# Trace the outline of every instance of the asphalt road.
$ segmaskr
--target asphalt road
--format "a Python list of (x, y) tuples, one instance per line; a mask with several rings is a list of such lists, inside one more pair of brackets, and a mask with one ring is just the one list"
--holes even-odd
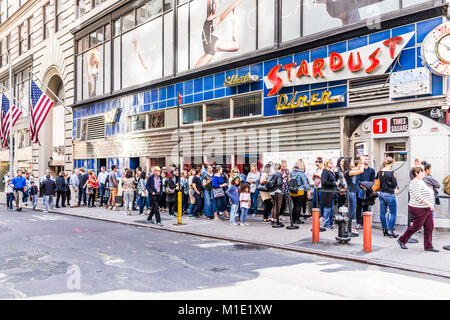
[(450, 299), (450, 281), (388, 269), (256, 246), (239, 244), (114, 223), (26, 210), (22, 212), (7, 212), (3, 205), (0, 209), (0, 298), (77, 299), (304, 299)]

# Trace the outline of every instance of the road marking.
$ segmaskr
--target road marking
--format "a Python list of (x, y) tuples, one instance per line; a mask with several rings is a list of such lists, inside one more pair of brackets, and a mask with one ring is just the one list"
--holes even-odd
[(100, 255), (104, 262), (104, 263), (108, 265), (118, 263), (122, 263), (126, 261), (120, 258), (109, 255), (102, 252), (97, 252), (98, 255)]
[(60, 216), (44, 215), (37, 215), (33, 217), (35, 217), (43, 221), (62, 221), (60, 220), (65, 221), (71, 220), (68, 218)]

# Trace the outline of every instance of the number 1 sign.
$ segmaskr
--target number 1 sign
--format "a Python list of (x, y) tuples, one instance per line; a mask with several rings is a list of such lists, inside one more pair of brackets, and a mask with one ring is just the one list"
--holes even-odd
[(388, 125), (387, 124), (387, 119), (375, 119), (374, 118), (372, 127), (373, 129), (373, 133), (376, 134), (386, 134), (387, 132)]

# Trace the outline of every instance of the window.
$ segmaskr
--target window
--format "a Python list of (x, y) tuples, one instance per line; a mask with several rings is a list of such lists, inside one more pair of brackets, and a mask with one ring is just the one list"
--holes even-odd
[(275, 5), (273, 1), (258, 1), (258, 48), (263, 48), (273, 46), (275, 41), (275, 32), (274, 34), (275, 26)]
[[(300, 37), (300, 16), (301, 18), (300, 9), (300, 0), (282, 0), (281, 17), (281, 23), (282, 41), (284, 42), (292, 40)], [(305, 2), (312, 1), (308, 0)]]
[(24, 109), (27, 110), (29, 109), (29, 100), (27, 97), (29, 96), (28, 91), (29, 93), (29, 73), (26, 69), (15, 74), (15, 85), (14, 87), (15, 97), (17, 97), (19, 103), (19, 107)]
[(209, 102), (211, 103), (206, 104), (206, 120), (207, 122), (212, 121), (228, 119), (230, 119), (230, 101), (228, 98), (228, 100)]
[(81, 17), (86, 13), (86, 9), (85, 0), (77, 0), (76, 3), (76, 17), (77, 19)]
[(20, 55), (26, 51), (27, 37), (26, 39), (25, 32), (25, 24), (21, 24), (23, 25), (19, 26), (18, 34), (19, 40), (19, 55)]
[(6, 56), (7, 60), (7, 63), (9, 63), (11, 58), (11, 34), (8, 34), (6, 40), (6, 44), (7, 58)]
[(30, 139), (30, 133), (28, 129), (25, 129), (17, 131), (17, 147), (20, 149), (26, 148), (30, 146), (31, 146)]
[(234, 118), (237, 118), (251, 116), (261, 115), (261, 94), (246, 96), (242, 97), (238, 97), (233, 99), (234, 105)]
[(44, 40), (48, 38), (50, 34), (50, 14), (51, 8), (49, 3), (43, 7), (43, 38)]
[(110, 92), (111, 87), (110, 83), (111, 63), (111, 56), (110, 52), (111, 48), (110, 41), (110, 26), (106, 25), (82, 38), (76, 40), (76, 44), (77, 54), (76, 59), (77, 67), (76, 71), (77, 91), (77, 101), (90, 98)]
[(102, 3), (106, 1), (107, 0), (92, 0), (92, 8), (93, 8), (100, 5)]
[(144, 113), (143, 115), (139, 115), (131, 117), (131, 129), (132, 131), (145, 130), (146, 128), (146, 116)]
[(160, 14), (163, 12), (163, 0), (152, 0), (141, 7), (137, 9), (136, 14), (137, 20), (137, 24), (139, 24), (143, 23)]
[(159, 128), (163, 128), (165, 125), (165, 120), (164, 122), (165, 117), (165, 113), (164, 111), (160, 111), (158, 112), (150, 113), (149, 116), (149, 129)]
[(30, 19), (27, 19), (27, 46), (28, 50), (32, 48), (32, 18), (28, 18)]
[(55, 10), (56, 14), (55, 21), (55, 32), (58, 32), (63, 26), (62, 11), (63, 13), (63, 0), (56, 0), (55, 3)]
[(135, 16), (134, 11), (129, 12), (129, 13), (122, 17), (122, 26), (121, 31), (122, 33), (127, 31), (135, 26)]
[(4, 65), (5, 57), (6, 56), (3, 51), (4, 49), (4, 41), (2, 40), (0, 40), (0, 68)]
[(203, 106), (201, 105), (198, 105), (189, 107), (182, 109), (183, 124), (190, 124), (200, 122), (204, 121), (203, 120)]

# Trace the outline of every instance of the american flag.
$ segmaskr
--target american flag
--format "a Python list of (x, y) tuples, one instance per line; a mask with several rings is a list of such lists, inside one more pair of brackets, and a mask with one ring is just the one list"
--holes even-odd
[[(2, 94), (1, 113), (1, 133), (2, 147), (7, 148), (9, 144), (10, 122), (10, 118), (11, 114), (10, 109), (10, 102), (4, 94)], [(17, 121), (22, 113), (14, 104), (12, 107), (12, 126), (14, 126)]]
[(54, 105), (54, 101), (49, 98), (36, 84), (32, 79), (31, 82), (31, 106), (30, 119), (31, 117), (30, 125), (30, 129), (31, 139), (32, 143), (40, 143), (38, 137), (39, 132), (49, 112)]

